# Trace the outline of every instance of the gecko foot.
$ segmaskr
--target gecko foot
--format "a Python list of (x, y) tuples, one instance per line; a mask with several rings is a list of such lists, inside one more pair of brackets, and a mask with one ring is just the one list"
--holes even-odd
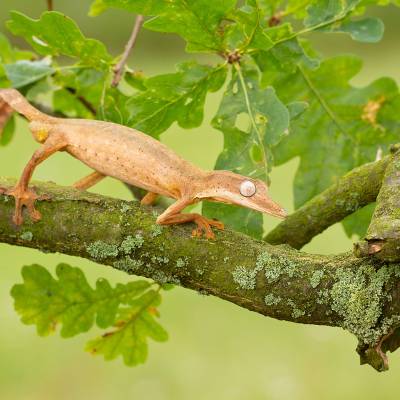
[(193, 222), (197, 224), (197, 228), (196, 229), (192, 231), (192, 236), (195, 237), (200, 237), (204, 234), (207, 239), (215, 239), (215, 235), (211, 227), (212, 226), (218, 229), (222, 230), (224, 229), (224, 225), (222, 222), (215, 220), (207, 218), (199, 214), (196, 214), (193, 220)]
[(22, 215), (23, 207), (26, 207), (31, 218), (35, 223), (41, 219), (41, 213), (36, 209), (34, 205), (36, 200), (48, 200), (50, 197), (45, 195), (41, 196), (37, 195), (33, 189), (28, 188), (25, 190), (18, 185), (11, 189), (0, 188), (0, 193), (2, 193), (14, 197), (15, 201), (15, 211), (13, 217), (13, 222), (18, 226), (23, 223), (23, 217)]

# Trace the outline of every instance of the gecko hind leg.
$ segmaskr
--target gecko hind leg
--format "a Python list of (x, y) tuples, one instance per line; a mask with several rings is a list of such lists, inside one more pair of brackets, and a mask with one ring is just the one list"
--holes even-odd
[(151, 205), (154, 203), (158, 196), (158, 194), (153, 192), (149, 192), (141, 199), (140, 204), (143, 205)]
[(99, 182), (106, 177), (105, 175), (100, 173), (101, 172), (94, 171), (94, 172), (83, 178), (73, 184), (73, 187), (80, 190), (86, 190), (93, 186)]

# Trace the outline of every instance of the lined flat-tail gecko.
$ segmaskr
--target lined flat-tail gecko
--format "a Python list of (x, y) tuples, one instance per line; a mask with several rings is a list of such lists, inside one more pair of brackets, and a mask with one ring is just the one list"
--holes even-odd
[(267, 195), (267, 185), (263, 181), (249, 178), (232, 172), (219, 170), (213, 171), (204, 171), (183, 159), (166, 146), (153, 138), (137, 130), (114, 123), (94, 120), (59, 118), (46, 115), (34, 107), (15, 89), (0, 89), (0, 107), (10, 107), (27, 118), (30, 122), (29, 127), (35, 140), (43, 145), (34, 154), (26, 166), (16, 186), (12, 189), (0, 188), (0, 192), (13, 196), (15, 200), (15, 211), (13, 220), (16, 225), (21, 225), (23, 221), (22, 210), (26, 207), (32, 220), (37, 221), (42, 217), (33, 204), (39, 197), (28, 185), (34, 170), (38, 165), (57, 151), (65, 151), (92, 168), (95, 172), (73, 184), (75, 188), (86, 190), (108, 175), (126, 183), (145, 189), (149, 193), (142, 199), (141, 204), (152, 204), (159, 194), (177, 200), (157, 218), (157, 223), (165, 225), (194, 222), (197, 226), (192, 235), (201, 236), (204, 232), (207, 238), (215, 238), (211, 227), (223, 229), (223, 223), (195, 213), (180, 213), (186, 206), (204, 200), (220, 202), (241, 206), (280, 217), (286, 216), (286, 212)]

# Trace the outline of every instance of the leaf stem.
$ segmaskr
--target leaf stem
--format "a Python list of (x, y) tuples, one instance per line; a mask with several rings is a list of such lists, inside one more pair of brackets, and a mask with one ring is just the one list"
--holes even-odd
[(144, 15), (137, 15), (132, 32), (129, 39), (127, 43), (123, 54), (120, 60), (114, 68), (114, 76), (111, 84), (114, 88), (119, 84), (120, 80), (121, 80), (125, 65), (126, 64), (130, 54), (135, 45), (140, 30), (143, 24), (144, 20)]
[(245, 99), (246, 106), (251, 123), (257, 135), (262, 154), (266, 177), (268, 177), (268, 170), (267, 159), (265, 149), (263, 143), (262, 135), (257, 126), (252, 110), (251, 105), (246, 86), (242, 72), (239, 64), (234, 62), (234, 66), (236, 70), (241, 84)]
[(53, 11), (54, 7), (53, 6), (53, 0), (47, 0), (47, 7), (48, 11)]

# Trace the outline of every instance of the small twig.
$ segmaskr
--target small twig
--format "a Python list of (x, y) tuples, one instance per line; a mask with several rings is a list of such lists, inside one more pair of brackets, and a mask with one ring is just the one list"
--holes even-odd
[(144, 19), (143, 15), (137, 15), (133, 29), (130, 37), (127, 43), (123, 54), (119, 62), (114, 68), (114, 75), (113, 80), (111, 86), (116, 87), (121, 80), (124, 68), (131, 51), (136, 43), (137, 37), (143, 23)]
[(96, 116), (97, 112), (96, 108), (86, 99), (82, 96), (77, 95), (77, 93), (76, 89), (68, 87), (66, 87), (66, 90), (77, 97), (77, 98), (85, 108), (95, 116)]
[(53, 11), (54, 7), (53, 9), (53, 0), (47, 0), (47, 5), (48, 11)]

